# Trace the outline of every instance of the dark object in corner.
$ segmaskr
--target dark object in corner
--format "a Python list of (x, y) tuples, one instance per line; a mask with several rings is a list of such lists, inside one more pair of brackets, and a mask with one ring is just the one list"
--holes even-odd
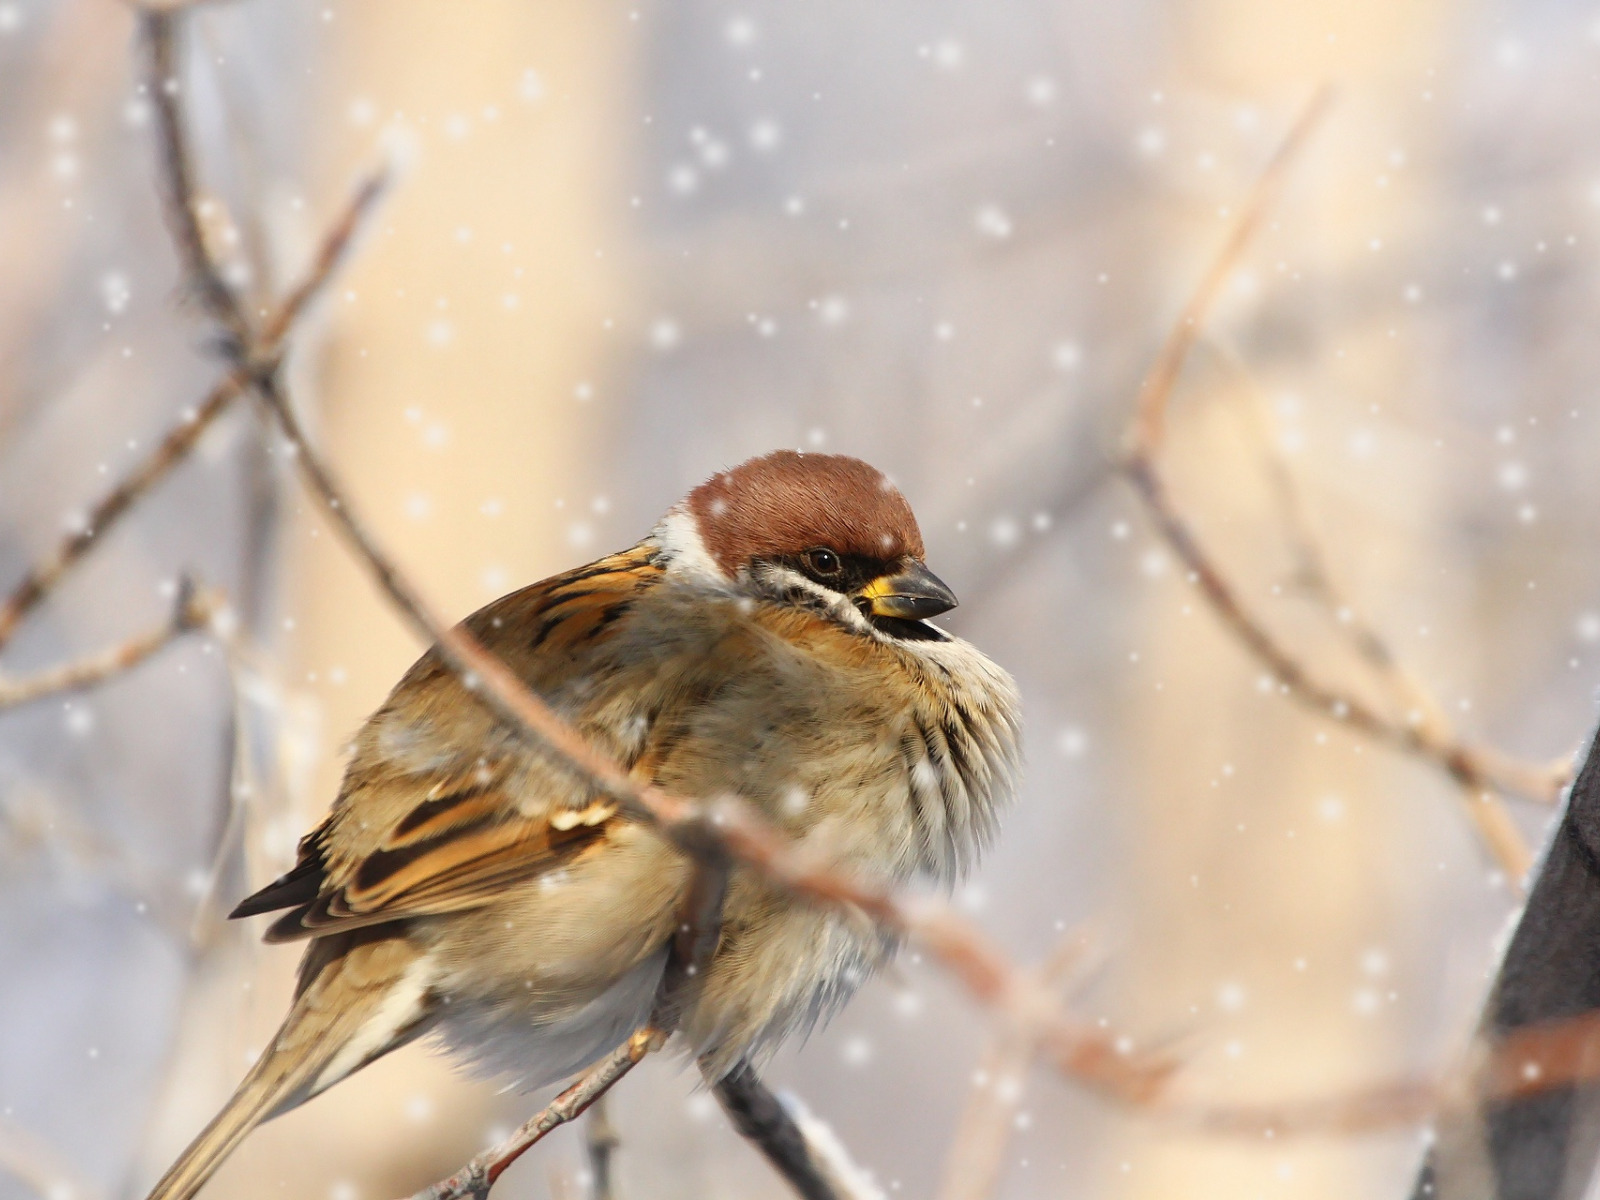
[[(1478, 1035), (1493, 1044), (1515, 1030), (1600, 1009), (1600, 735), (1595, 735), (1501, 966)], [(1441, 1116), (1437, 1135), (1412, 1193), (1413, 1200), (1578, 1200), (1587, 1195), (1600, 1153), (1600, 1082), (1502, 1100), (1482, 1098), (1470, 1109)]]
[(803, 1135), (790, 1114), (749, 1065), (742, 1062), (713, 1086), (715, 1094), (736, 1129), (759, 1148), (772, 1165), (804, 1200), (839, 1200), (837, 1193), (812, 1157)]

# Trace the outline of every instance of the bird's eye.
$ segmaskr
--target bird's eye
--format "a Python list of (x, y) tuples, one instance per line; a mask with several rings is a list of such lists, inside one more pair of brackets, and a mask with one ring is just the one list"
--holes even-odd
[(820, 577), (834, 577), (842, 572), (842, 564), (837, 554), (827, 548), (816, 548), (807, 552), (805, 556), (806, 562), (812, 573)]

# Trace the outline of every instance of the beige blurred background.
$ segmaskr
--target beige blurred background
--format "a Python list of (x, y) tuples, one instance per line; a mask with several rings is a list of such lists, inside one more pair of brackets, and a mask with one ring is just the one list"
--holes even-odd
[[(1337, 632), (1299, 590), (1263, 450), (1284, 456), (1339, 580), (1468, 735), (1535, 760), (1569, 753), (1591, 728), (1600, 664), (1599, 178), (1600, 26), (1576, 3), (1187, 0), (600, 2), (239, 1), (199, 12), (188, 65), (206, 183), (241, 234), (240, 258), (264, 292), (292, 277), (357, 173), (385, 154), (402, 162), (400, 182), (292, 363), (298, 399), (369, 524), (442, 609), (461, 616), (506, 590), (634, 541), (689, 485), (775, 445), (858, 453), (896, 476), (922, 518), (931, 564), (963, 598), (950, 623), (1016, 674), (1025, 694), (1030, 776), (998, 846), (958, 900), (1022, 960), (1042, 956), (1065, 929), (1092, 928), (1101, 961), (1074, 1003), (1142, 1040), (1179, 1039), (1194, 1094), (1234, 1101), (1295, 1100), (1441, 1068), (1469, 1030), (1515, 893), (1475, 843), (1447, 779), (1292, 706), (1205, 609), (1110, 467), (1143, 372), (1260, 169), (1314, 88), (1330, 80), (1339, 97), (1221, 303), (1176, 397), (1169, 458), (1174, 492), (1251, 600), (1319, 670), (1355, 679)], [(214, 916), (281, 869), (336, 789), (345, 742), (418, 651), (241, 410), (29, 621), (4, 658), (16, 673), (101, 646), (160, 618), (163, 583), (188, 570), (230, 592), (249, 656), (232, 668), (197, 638), (94, 693), (0, 714), (0, 1197), (136, 1197), (228, 1093), (283, 1011), (296, 956)], [(137, 92), (129, 11), (109, 0), (0, 0), (0, 587), (9, 583), (213, 378), (199, 319), (184, 307), (153, 194), (148, 107)], [(995, 1195), (1010, 1197), (1398, 1197), (1407, 1194), (1422, 1131), (1257, 1140), (1185, 1135), (1037, 1071), (1028, 1081)], [(985, 1018), (911, 955), (769, 1074), (827, 1120), (889, 1196), (933, 1196), (984, 1038)], [(536, 1106), (413, 1046), (256, 1134), (214, 1184), (215, 1196), (393, 1200), (445, 1174)], [(615, 1098), (627, 1200), (785, 1195), (679, 1064), (662, 1059), (631, 1076)], [(534, 1150), (495, 1190), (502, 1198), (583, 1196), (581, 1136), (571, 1131)], [(1551, 810), (1519, 802), (1513, 816), (1536, 845)]]

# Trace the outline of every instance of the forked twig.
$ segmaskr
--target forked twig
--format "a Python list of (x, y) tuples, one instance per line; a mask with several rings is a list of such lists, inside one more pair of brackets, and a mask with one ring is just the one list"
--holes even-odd
[(1240, 381), (1253, 431), (1262, 451), (1263, 470), (1276, 498), (1276, 509), (1287, 530), (1295, 563), (1295, 582), (1316, 598), (1353, 650), (1387, 686), (1402, 711), (1406, 726), (1429, 728), (1429, 744), (1438, 747), (1459, 747), (1500, 791), (1552, 804), (1571, 777), (1570, 757), (1546, 765), (1513, 759), (1492, 747), (1465, 744), (1455, 730), (1441, 703), (1391, 647), (1386, 637), (1343, 592), (1335, 580), (1323, 546), (1310, 521), (1298, 484), (1270, 432), (1266, 403), (1247, 366), (1234, 350), (1212, 341), (1221, 360)]
[(1527, 845), (1493, 790), (1496, 786), (1483, 760), (1466, 746), (1439, 742), (1432, 729), (1391, 720), (1354, 694), (1318, 679), (1297, 656), (1283, 646), (1245, 605), (1236, 588), (1201, 545), (1150, 459), (1141, 456), (1128, 459), (1124, 472), (1144, 502), (1152, 522), (1171, 550), (1176, 554), (1217, 616), (1266, 668), (1286, 695), (1376, 740), (1439, 763), (1463, 789), (1467, 814), (1480, 838), (1514, 887), (1519, 886), (1532, 860)]
[[(1172, 390), (1221, 290), (1260, 226), (1290, 167), (1329, 105), (1329, 92), (1322, 88), (1307, 105), (1270, 162), (1168, 336), (1140, 390), (1123, 469), (1157, 531), (1183, 565), (1211, 608), (1240, 643), (1267, 669), (1284, 692), (1304, 704), (1372, 738), (1435, 763), (1460, 785), (1470, 823), (1513, 887), (1520, 887), (1532, 859), (1526, 844), (1496, 793), (1501, 790), (1518, 790), (1530, 782), (1525, 773), (1501, 776), (1502, 760), (1444, 735), (1436, 725), (1392, 719), (1355, 694), (1318, 678), (1298, 656), (1275, 637), (1244, 601), (1237, 587), (1200, 542), (1189, 521), (1172, 497), (1157, 467)], [(1534, 794), (1547, 799), (1549, 781)]]
[[(91, 507), (85, 519), (23, 577), (0, 606), (0, 648), (4, 648), (24, 618), (136, 503), (188, 457), (204, 432), (248, 389), (248, 379), (242, 371), (231, 371), (214, 385), (199, 405), (185, 411), (154, 448)], [(260, 325), (258, 352), (270, 358), (278, 354), (292, 331), (342, 263), (355, 236), (387, 187), (391, 173), (383, 166), (365, 176), (323, 238), (312, 261), (293, 289)]]
[(61, 694), (84, 690), (104, 683), (135, 668), (187, 633), (207, 627), (222, 604), (220, 594), (195, 589), (188, 581), (183, 581), (170, 618), (155, 629), (129, 639), (106, 650), (19, 678), (0, 678), (0, 711)]

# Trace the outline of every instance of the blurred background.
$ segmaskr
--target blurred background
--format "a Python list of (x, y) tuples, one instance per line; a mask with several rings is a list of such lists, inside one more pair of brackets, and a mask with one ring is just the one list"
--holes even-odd
[[(920, 515), (933, 567), (963, 598), (948, 624), (1016, 674), (1025, 698), (1029, 777), (998, 844), (957, 900), (1023, 962), (1083, 929), (1098, 949), (1073, 1005), (1144, 1042), (1178, 1038), (1191, 1094), (1221, 1101), (1287, 1101), (1443, 1069), (1467, 1038), (1516, 895), (1476, 842), (1447, 777), (1293, 706), (1202, 605), (1113, 467), (1139, 381), (1262, 166), (1319, 82), (1339, 97), (1215, 312), (1175, 396), (1167, 464), (1174, 493), (1250, 601), (1319, 672), (1364, 687), (1336, 626), (1301, 588), (1269, 462), (1281, 455), (1343, 588), (1469, 736), (1534, 761), (1570, 754), (1593, 724), (1600, 671), (1600, 139), (1600, 20), (1571, 0), (1002, 0), (477, 1), (257, 0), (199, 10), (185, 63), (206, 191), (241, 280), (265, 297), (294, 277), (358, 173), (386, 154), (404, 160), (401, 181), (298, 345), (291, 372), (299, 402), (371, 527), (448, 614), (636, 540), (681, 493), (717, 469), (781, 445), (858, 454), (895, 476)], [(137, 1197), (227, 1095), (284, 1011), (296, 956), (219, 915), (291, 862), (294, 842), (334, 796), (346, 740), (420, 650), (337, 543), (243, 405), (31, 617), (5, 651), (11, 676), (96, 650), (161, 620), (181, 572), (227, 591), (239, 624), (234, 649), (194, 636), (107, 687), (0, 713), (0, 1200)], [(0, 590), (6, 590), (218, 373), (161, 222), (129, 9), (106, 0), (0, 0)], [(1421, 1131), (1267, 1139), (1187, 1134), (1035, 1070), (1017, 1106), (998, 1197), (1400, 1197), (1408, 1192)], [(768, 1076), (828, 1122), (888, 1196), (933, 1196), (987, 1034), (984, 1014), (911, 954), (825, 1030), (779, 1055)], [(257, 1133), (217, 1179), (212, 1196), (393, 1200), (446, 1174), (536, 1106), (412, 1046)], [(614, 1096), (625, 1200), (786, 1195), (678, 1061), (649, 1061)], [(569, 1130), (529, 1154), (495, 1190), (499, 1199), (583, 1196), (583, 1139)], [(1512, 815), (1536, 845), (1554, 810), (1517, 801)]]

